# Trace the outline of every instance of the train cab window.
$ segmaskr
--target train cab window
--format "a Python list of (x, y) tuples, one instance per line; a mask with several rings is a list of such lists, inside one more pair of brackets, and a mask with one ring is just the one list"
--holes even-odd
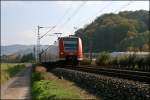
[(77, 49), (77, 38), (64, 38), (64, 50), (67, 51), (76, 51)]

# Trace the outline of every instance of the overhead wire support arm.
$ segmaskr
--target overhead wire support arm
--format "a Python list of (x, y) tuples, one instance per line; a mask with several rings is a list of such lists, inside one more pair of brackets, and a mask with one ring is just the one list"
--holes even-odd
[(43, 35), (40, 37), (40, 39), (44, 37), (46, 35), (56, 27), (56, 25), (54, 26)]
[(62, 20), (69, 11), (71, 7), (71, 5), (65, 12), (62, 17), (58, 20), (57, 24), (56, 24), (49, 30), (43, 35), (40, 37), (40, 39), (47, 35), (47, 34), (55, 28), (57, 27), (60, 22), (61, 20), (62, 22)]
[[(46, 27), (42, 27), (38, 26), (38, 31), (37, 44), (37, 62), (40, 62), (40, 54), (41, 56), (40, 49), (40, 39), (41, 39), (45, 36), (51, 31), (55, 28), (57, 27), (57, 25), (61, 22), (59, 21), (63, 21), (62, 20), (69, 11), (71, 7), (71, 5), (65, 12), (63, 16), (58, 20), (57, 24), (56, 24), (45, 33), (44, 35), (40, 36), (39, 30), (41, 29), (39, 28), (44, 28)], [(47, 47), (46, 51), (48, 49)], [(42, 53), (43, 53), (43, 52), (42, 51)]]

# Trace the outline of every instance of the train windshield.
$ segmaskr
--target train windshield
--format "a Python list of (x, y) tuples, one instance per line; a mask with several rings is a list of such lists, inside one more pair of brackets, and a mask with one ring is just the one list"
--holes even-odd
[(67, 51), (76, 51), (77, 49), (77, 38), (64, 38), (64, 50)]

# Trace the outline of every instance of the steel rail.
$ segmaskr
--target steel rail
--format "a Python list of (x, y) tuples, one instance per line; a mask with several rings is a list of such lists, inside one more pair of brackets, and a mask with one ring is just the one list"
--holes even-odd
[(76, 67), (65, 67), (68, 69), (76, 70), (90, 73), (101, 74), (109, 76), (117, 77), (120, 78), (132, 80), (141, 82), (150, 83), (149, 81), (150, 79), (150, 72), (133, 71), (125, 70), (112, 69), (106, 68), (99, 68), (92, 66), (94, 67), (84, 66), (78, 66)]

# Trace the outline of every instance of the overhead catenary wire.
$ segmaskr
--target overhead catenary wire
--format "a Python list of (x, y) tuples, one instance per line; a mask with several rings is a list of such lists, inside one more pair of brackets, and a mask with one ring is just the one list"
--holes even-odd
[(47, 34), (58, 26), (58, 25), (64, 18), (71, 8), (73, 6), (70, 5), (65, 12), (61, 18), (60, 16), (60, 18), (56, 24), (48, 30), (45, 34), (40, 37), (40, 39), (47, 35)]
[[(62, 22), (64, 18), (67, 14), (67, 12), (68, 14), (71, 9), (72, 5), (72, 2), (64, 14), (61, 18), (59, 22), (58, 20), (57, 26), (62, 25), (60, 23)], [(61, 34), (60, 35), (61, 37)]]
[(56, 25), (54, 26), (48, 30), (45, 34), (40, 37), (40, 39), (44, 37), (45, 36), (56, 27)]
[(96, 17), (94, 16), (102, 12), (107, 8), (110, 7), (110, 6), (113, 2), (112, 1), (106, 5), (101, 9), (92, 16), (89, 17), (77, 24), (75, 26), (79, 25), (80, 23), (88, 20), (94, 17)]
[(135, 1), (131, 0), (133, 1), (130, 1), (126, 4), (122, 6), (113, 12), (115, 13), (119, 11), (120, 11), (133, 3)]
[[(71, 21), (74, 16), (78, 13), (80, 9), (84, 6), (85, 2), (82, 3), (82, 4), (78, 6), (78, 8), (70, 15), (72, 16), (69, 16), (65, 22), (60, 26), (62, 26), (61, 29), (70, 21)], [(45, 34), (41, 36), (41, 38), (48, 34), (48, 33), (54, 29), (58, 26), (59, 23), (60, 25), (60, 21), (62, 21), (67, 13), (68, 13), (71, 7), (71, 5), (66, 11), (62, 17), (60, 19), (57, 24), (55, 24), (52, 28), (48, 29), (50, 30), (45, 33)], [(135, 1), (131, 1), (126, 4), (122, 6), (116, 10), (115, 9), (114, 13), (120, 11), (128, 6), (134, 2)], [(105, 6), (96, 13), (96, 15), (102, 12), (107, 8), (111, 6), (108, 6), (112, 4), (112, 2), (111, 2)], [(94, 17), (94, 14), (93, 16), (86, 19), (86, 21)], [(44, 51), (48, 49), (50, 46), (49, 47), (44, 50)]]
[[(60, 18), (56, 24), (52, 27), (43, 35), (39, 38), (39, 40), (45, 36), (49, 34), (48, 33), (54, 29), (55, 29), (65, 16), (69, 11), (71, 7), (70, 5), (65, 12), (61, 18), (60, 16)], [(50, 46), (49, 47), (44, 50), (44, 51), (48, 49)]]
[[(131, 0), (133, 1), (130, 1), (126, 4), (115, 10), (114, 13), (118, 11), (120, 11), (133, 3), (135, 1)], [(110, 5), (114, 2), (111, 2), (105, 6), (100, 10), (96, 13), (96, 15), (100, 13), (101, 12), (103, 12), (106, 8), (111, 7), (108, 5)], [(80, 22), (80, 23), (88, 20), (94, 17), (94, 15), (91, 17), (87, 18), (87, 19)], [(73, 27), (76, 27), (78, 25), (80, 25), (78, 24), (75, 26)]]
[[(80, 5), (78, 7), (71, 16), (67, 18), (67, 19), (61, 26), (61, 31), (65, 25), (73, 18), (84, 5), (86, 2), (85, 1)], [(57, 27), (60, 22), (61, 20), (62, 22), (62, 18), (63, 20), (65, 16), (69, 11), (71, 7), (71, 5), (66, 11), (62, 17), (60, 19), (57, 24), (56, 24), (51, 28), (43, 35), (39, 38), (42, 38), (46, 35), (51, 31)], [(111, 2), (105, 6), (96, 13), (96, 15), (100, 13), (101, 12), (103, 12), (106, 8), (110, 7), (108, 6), (112, 4), (112, 2)], [(128, 6), (135, 1), (129, 1), (128, 3), (119, 8), (119, 11), (123, 9), (127, 6)], [(93, 16), (86, 19), (86, 21), (94, 17), (94, 14)], [(114, 11), (114, 13), (118, 11), (118, 9)], [(77, 23), (76, 27), (78, 25)], [(84, 19), (84, 21), (85, 21), (85, 20)], [(82, 22), (83, 22), (83, 21), (82, 20)]]
[(76, 10), (70, 15), (72, 16), (69, 16), (65, 22), (61, 25), (61, 31), (65, 25), (70, 21), (71, 21), (71, 20), (79, 11), (85, 4), (87, 1), (85, 1), (80, 5), (76, 8)]
[[(66, 24), (78, 13), (78, 11), (83, 7), (84, 4), (86, 3), (86, 1), (84, 1), (82, 4), (78, 6), (78, 8), (72, 13), (71, 16), (68, 17), (67, 20), (61, 25), (62, 27), (61, 28)], [(48, 34), (50, 31), (52, 31), (54, 28), (56, 28), (57, 25), (61, 22), (59, 20), (57, 24), (54, 26), (42, 36), (41, 36), (41, 38)], [(65, 14), (67, 14), (69, 12), (71, 5), (65, 13), (63, 17), (64, 18)], [(46, 48), (44, 51), (47, 50), (50, 46), (48, 46), (48, 48)], [(61, 19), (63, 19), (61, 18)], [(63, 26), (62, 26), (63, 25)]]

